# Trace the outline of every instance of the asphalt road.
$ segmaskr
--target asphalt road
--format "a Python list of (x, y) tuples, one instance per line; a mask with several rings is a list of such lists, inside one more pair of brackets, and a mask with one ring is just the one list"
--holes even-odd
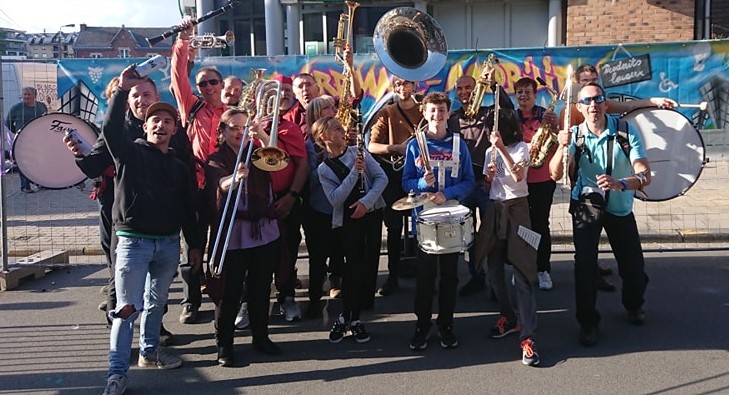
[[(176, 336), (172, 351), (184, 359), (183, 367), (169, 371), (138, 369), (134, 350), (127, 394), (401, 394), (441, 394), (482, 393), (515, 394), (674, 394), (729, 393), (729, 361), (727, 328), (729, 324), (729, 252), (707, 252), (647, 254), (647, 270), (650, 277), (646, 306), (647, 324), (641, 328), (627, 324), (618, 293), (600, 293), (598, 301), (602, 319), (600, 344), (590, 349), (577, 344), (578, 325), (575, 321), (571, 254), (554, 255), (553, 272), (555, 290), (538, 293), (540, 368), (522, 366), (517, 335), (495, 340), (486, 335), (498, 316), (497, 306), (484, 292), (457, 301), (455, 328), (461, 346), (454, 350), (442, 350), (433, 336), (426, 352), (414, 353), (407, 347), (414, 328), (413, 300), (414, 279), (402, 279), (400, 292), (387, 298), (377, 297), (374, 310), (363, 315), (373, 340), (361, 346), (350, 339), (335, 345), (327, 341), (330, 319), (340, 311), (340, 301), (330, 301), (323, 319), (288, 324), (276, 313), (271, 318), (271, 338), (283, 348), (285, 355), (270, 358), (252, 350), (248, 331), (240, 332), (236, 340), (238, 367), (218, 368), (213, 338), (212, 303), (205, 301), (198, 325), (179, 324), (181, 283), (172, 284), (170, 312), (164, 323)], [(0, 292), (0, 394), (38, 393), (57, 394), (100, 394), (105, 386), (109, 334), (96, 307), (103, 297), (99, 292), (107, 273), (100, 261), (69, 264), (12, 291)], [(307, 274), (306, 261), (299, 260), (300, 273)], [(467, 280), (465, 265), (461, 265), (461, 284)], [(306, 297), (300, 297), (301, 305), (304, 309)], [(610, 279), (619, 284), (616, 273)]]

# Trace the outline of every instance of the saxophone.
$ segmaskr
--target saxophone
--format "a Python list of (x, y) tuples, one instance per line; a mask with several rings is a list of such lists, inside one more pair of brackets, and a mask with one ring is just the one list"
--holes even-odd
[[(532, 138), (530, 145), (530, 152), (529, 165), (533, 168), (539, 168), (543, 166), (546, 160), (556, 147), (558, 143), (556, 132), (553, 132), (552, 127), (547, 122), (543, 120), (540, 126), (535, 134)], [(549, 112), (554, 112), (558, 94), (544, 84), (541, 83), (544, 81), (538, 78), (539, 82), (549, 90), (552, 99), (546, 111)]]
[(473, 92), (471, 93), (468, 104), (464, 111), (467, 118), (472, 119), (478, 114), (485, 94), (488, 87), (493, 83), (492, 75), (495, 68), (495, 64), (499, 62), (494, 53), (490, 53), (484, 63), (483, 62), (482, 75), (484, 70), (488, 70), (489, 74), (488, 78), (479, 77), (476, 81), (476, 86)]
[(352, 70), (344, 57), (344, 50), (351, 40), (352, 26), (355, 10), (361, 4), (351, 1), (345, 1), (348, 11), (349, 12), (340, 14), (337, 33), (337, 37), (333, 39), (335, 50), (335, 61), (343, 63), (344, 69), (342, 75), (343, 80), (340, 86), (339, 93), (339, 105), (335, 117), (341, 124), (345, 131), (349, 131), (354, 125), (356, 116), (353, 108), (350, 102), (351, 96)]

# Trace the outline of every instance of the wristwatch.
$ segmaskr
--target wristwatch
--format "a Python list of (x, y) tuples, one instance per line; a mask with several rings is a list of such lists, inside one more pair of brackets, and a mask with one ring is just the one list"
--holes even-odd
[(621, 191), (624, 191), (628, 188), (628, 184), (626, 180), (622, 179), (619, 180), (619, 181), (621, 185)]

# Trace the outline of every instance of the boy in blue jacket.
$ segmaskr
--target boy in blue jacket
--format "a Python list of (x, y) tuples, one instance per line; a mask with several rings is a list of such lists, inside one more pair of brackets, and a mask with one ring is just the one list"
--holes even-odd
[[(422, 101), (422, 110), (427, 126), (425, 133), (429, 161), (432, 165), (430, 170), (426, 170), (425, 162), (416, 138), (408, 143), (402, 182), (403, 190), (418, 193), (427, 193), (431, 202), (436, 205), (441, 205), (449, 201), (463, 201), (475, 187), (475, 179), (467, 146), (458, 133), (448, 130), (447, 121), (450, 115), (450, 99), (443, 92), (431, 92)], [(457, 265), (460, 253), (432, 254), (419, 250), (416, 280), (415, 312), (417, 320), (415, 333), (410, 343), (411, 350), (420, 351), (426, 349), (431, 327), (432, 304), (437, 270), (441, 270), (438, 296), (439, 312), (437, 321), (441, 347), (448, 349), (458, 347), (458, 342), (453, 332), (453, 318), (458, 280), (457, 275)]]

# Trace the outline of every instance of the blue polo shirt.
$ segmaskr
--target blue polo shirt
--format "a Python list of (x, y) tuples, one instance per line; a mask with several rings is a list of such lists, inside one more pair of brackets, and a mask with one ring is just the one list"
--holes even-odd
[[(572, 199), (577, 200), (584, 187), (589, 187), (599, 190), (596, 179), (597, 175), (606, 173), (607, 163), (607, 151), (609, 141), (616, 138), (618, 125), (618, 117), (606, 115), (606, 128), (599, 137), (589, 132), (585, 134), (584, 143), (584, 150), (579, 160), (579, 173), (574, 187), (571, 194)], [(646, 158), (644, 144), (641, 135), (628, 125), (628, 138), (630, 147), (628, 159), (616, 139), (614, 143), (613, 152), (612, 177), (616, 179), (624, 178), (633, 175), (632, 163), (637, 159)], [(617, 216), (626, 216), (632, 212), (635, 190), (619, 191), (611, 190), (608, 203), (607, 212)], [(572, 142), (569, 148), (569, 154), (575, 156), (578, 131), (582, 129), (588, 130), (586, 123), (572, 129)]]

